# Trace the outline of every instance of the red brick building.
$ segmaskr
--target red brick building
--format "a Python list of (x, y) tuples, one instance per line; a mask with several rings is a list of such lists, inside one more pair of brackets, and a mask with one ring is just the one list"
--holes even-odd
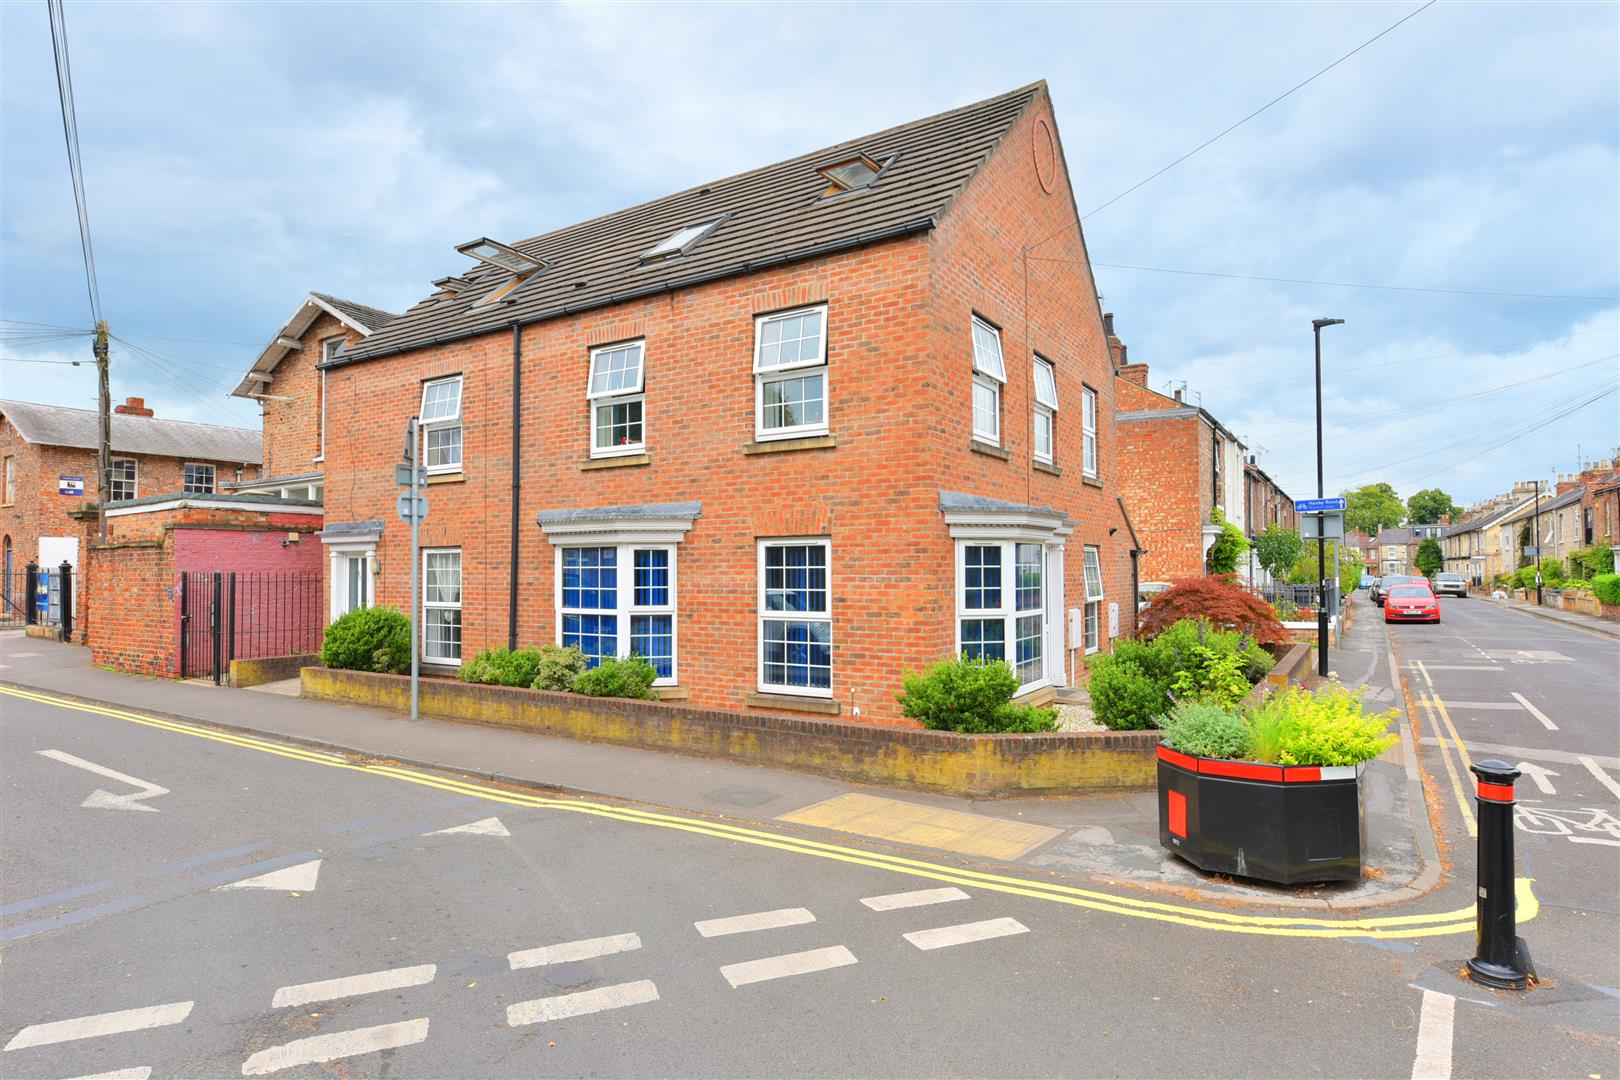
[(371, 602), (408, 605), (410, 532), (395, 517), (395, 475), (408, 418), (423, 418), (430, 512), (423, 526), (425, 661), (444, 672), (485, 646), (573, 642), (594, 657), (637, 652), (656, 663), (663, 695), (721, 708), (816, 712), (892, 722), (901, 674), (962, 651), (1006, 658), (1021, 674), (1026, 697), (1042, 697), (1132, 624), (1131, 565), (1113, 439), (1115, 381), (1047, 87), (1041, 84), (509, 245), (482, 240), (460, 246), (477, 266), (437, 282), (434, 294), (322, 363), (326, 387), (325, 526), (333, 614)]
[[(45, 567), (79, 563), (81, 527), (69, 514), (100, 498), (98, 471), (99, 422), (96, 411), (16, 401), (0, 401), (0, 463), (5, 485), (0, 504), (0, 535), (8, 583), (31, 561)], [(155, 494), (213, 495), (227, 483), (257, 475), (262, 457), (259, 431), (156, 418), (139, 397), (114, 407), (111, 419), (112, 485), (109, 501), (128, 500)]]

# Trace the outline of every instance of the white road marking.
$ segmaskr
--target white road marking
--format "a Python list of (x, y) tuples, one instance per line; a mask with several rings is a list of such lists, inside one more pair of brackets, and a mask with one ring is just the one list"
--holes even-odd
[(734, 989), (748, 984), (811, 973), (858, 963), (856, 958), (845, 946), (835, 946), (723, 966), (719, 971)]
[(315, 890), (322, 860), (314, 860), (238, 881), (216, 886), (213, 891), (240, 889), (260, 889), (284, 891), (311, 892)]
[(1567, 838), (1573, 843), (1582, 844), (1591, 844), (1620, 847), (1620, 840), (1614, 840), (1599, 838), (1578, 837), (1571, 836)]
[(1001, 918), (908, 933), (903, 935), (906, 940), (921, 950), (929, 950), (1030, 932), (1026, 926), (1011, 918)]
[(1519, 693), (1515, 692), (1510, 692), (1512, 696), (1542, 724), (1547, 730), (1554, 731), (1559, 730), (1557, 725)]
[[(1428, 670), (1470, 671), (1505, 671), (1502, 667), (1494, 665), (1462, 665), (1426, 664)], [(1413, 666), (1424, 667), (1424, 662), (1419, 661)]]
[(432, 982), (436, 974), (436, 965), (430, 964), (390, 969), (365, 974), (281, 987), (274, 993), (272, 1008), (302, 1005), (309, 1003), (362, 995), (387, 990), (423, 985)]
[(123, 809), (150, 812), (157, 812), (159, 808), (142, 804), (138, 801), (170, 793), (169, 789), (127, 775), (58, 750), (51, 749), (38, 751), (39, 755), (131, 786), (142, 790), (119, 796), (101, 789), (95, 791), (81, 803), (81, 807), (94, 808)]
[(500, 837), (509, 837), (510, 833), (498, 817), (490, 817), (481, 820), (462, 825), (434, 831), (423, 835), (446, 835), (457, 834), (480, 835)]
[(1615, 798), (1620, 799), (1620, 784), (1606, 774), (1599, 766), (1593, 757), (1582, 755), (1578, 760), (1587, 770), (1603, 784)]
[(507, 1025), (513, 1027), (592, 1014), (598, 1012), (656, 1001), (660, 998), (655, 985), (650, 979), (615, 985), (558, 996), (515, 1003), (507, 1008)]
[(814, 915), (805, 908), (788, 908), (743, 915), (695, 922), (694, 926), (704, 938), (779, 928), (816, 922)]
[(148, 1080), (154, 1070), (149, 1066), (127, 1068), (78, 1077), (72, 1080)]
[(416, 1044), (426, 1040), (430, 1020), (424, 1017), (407, 1021), (335, 1033), (303, 1039), (265, 1049), (252, 1055), (243, 1063), (241, 1071), (243, 1076), (260, 1075), (300, 1065), (319, 1063)]
[(507, 957), (512, 970), (590, 959), (640, 949), (642, 942), (636, 932), (577, 941), (513, 952)]
[(1542, 766), (1522, 761), (1516, 766), (1520, 772), (1528, 777), (1535, 783), (1542, 794), (1555, 795), (1556, 790), (1547, 777), (1557, 776), (1561, 774)]
[(923, 906), (968, 899), (969, 895), (958, 888), (950, 887), (892, 894), (860, 899), (860, 903), (875, 911), (885, 911)]
[(1523, 711), (1523, 706), (1515, 702), (1487, 702), (1447, 701), (1448, 707), (1456, 711)]
[(8, 1051), (102, 1036), (149, 1029), (180, 1023), (191, 1013), (195, 1002), (188, 1001), (138, 1008), (32, 1025), (23, 1029), (8, 1042), (4, 1049)]
[(1416, 1054), (1412, 1071), (1412, 1080), (1450, 1080), (1452, 1069), (1452, 1055), (1455, 1001), (1454, 996), (1424, 989), (1416, 1045)]

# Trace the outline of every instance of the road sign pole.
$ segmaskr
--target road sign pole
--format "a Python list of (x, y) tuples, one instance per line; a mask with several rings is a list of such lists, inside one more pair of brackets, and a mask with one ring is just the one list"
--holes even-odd
[(418, 500), (420, 493), (420, 431), (418, 419), (414, 417), (408, 423), (407, 461), (411, 471), (409, 492), (412, 505), (410, 521), (411, 533), (411, 647), (410, 720), (418, 720), (420, 665), (421, 563), (420, 550)]

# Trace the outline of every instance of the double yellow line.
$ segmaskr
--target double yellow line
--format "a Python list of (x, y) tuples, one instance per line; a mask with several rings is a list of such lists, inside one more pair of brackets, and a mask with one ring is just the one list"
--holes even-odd
[[(1259, 916), (1159, 902), (1043, 881), (993, 874), (745, 827), (575, 798), (522, 793), (480, 783), (449, 778), (401, 766), (357, 761), (340, 755), (0, 684), (0, 694), (32, 702), (102, 716), (302, 762), (384, 777), (506, 805), (589, 815), (637, 825), (669, 829), (932, 880), (1130, 917), (1220, 932), (1274, 937), (1403, 939), (1470, 933), (1475, 930), (1475, 907), (1470, 906), (1443, 913), (1339, 919), (1298, 916)], [(1517, 882), (1518, 919), (1522, 924), (1536, 917), (1539, 907), (1527, 878)]]
[[(1419, 696), (1420, 702), (1431, 720), (1429, 727), (1434, 734), (1451, 787), (1469, 836), (1476, 837), (1478, 833), (1477, 820), (1467, 792), (1468, 758), (1465, 744), (1450, 717), (1445, 704), (1436, 690), (1428, 670), (1421, 660), (1416, 664), (1423, 677), (1427, 690)], [(1441, 731), (1441, 723), (1450, 737)], [(1436, 718), (1440, 723), (1432, 723)], [(1457, 760), (1454, 765), (1453, 754)]]

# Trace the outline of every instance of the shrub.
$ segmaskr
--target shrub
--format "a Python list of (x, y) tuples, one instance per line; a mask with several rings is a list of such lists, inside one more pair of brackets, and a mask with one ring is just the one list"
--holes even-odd
[(1250, 733), (1243, 717), (1217, 705), (1200, 702), (1184, 702), (1176, 706), (1163, 720), (1164, 742), (1172, 748), (1183, 753), (1216, 758), (1244, 758), (1250, 753)]
[(649, 661), (635, 654), (623, 659), (603, 658), (596, 667), (581, 672), (574, 681), (573, 690), (581, 695), (652, 700), (658, 696), (650, 689), (657, 676), (657, 671)]
[(1607, 604), (1620, 604), (1620, 574), (1608, 573), (1595, 576), (1592, 583), (1593, 591), (1599, 600)]
[(1398, 740), (1395, 735), (1386, 733), (1395, 713), (1368, 714), (1358, 693), (1334, 684), (1313, 692), (1286, 687), (1249, 711), (1246, 716), (1251, 742), (1249, 750), (1255, 760), (1282, 765), (1347, 766), (1374, 759)]
[(1304, 542), (1296, 531), (1278, 523), (1271, 523), (1254, 541), (1256, 559), (1262, 567), (1275, 578), (1284, 579), (1304, 551)]
[(539, 656), (536, 673), (530, 684), (534, 689), (553, 691), (573, 691), (579, 675), (586, 670), (587, 662), (582, 650), (576, 645), (563, 646), (549, 645), (538, 650)]
[(1211, 546), (1206, 559), (1210, 573), (1218, 575), (1235, 574), (1250, 545), (1241, 528), (1225, 519), (1218, 507), (1212, 512), (1211, 523), (1222, 526), (1221, 534)]
[(1542, 560), (1541, 571), (1544, 582), (1551, 584), (1561, 583), (1567, 578), (1567, 572), (1564, 564), (1560, 559)]
[(1088, 686), (1097, 722), (1113, 730), (1141, 730), (1154, 728), (1169, 706), (1168, 680), (1156, 678), (1134, 660), (1119, 658), (1116, 653), (1095, 657), (1089, 664), (1091, 674)]
[(401, 673), (409, 670), (411, 661), (411, 631), (409, 619), (402, 612), (386, 607), (368, 607), (350, 611), (326, 627), (321, 652), (322, 663), (330, 668), (387, 673)]
[(1122, 639), (1115, 642), (1112, 653), (1094, 658), (1088, 665), (1091, 671), (1090, 690), (1098, 723), (1119, 730), (1137, 730), (1154, 727), (1175, 700), (1203, 700), (1225, 705), (1236, 704), (1273, 665), (1274, 659), (1245, 634), (1216, 627), (1203, 620), (1189, 619), (1177, 622), (1149, 641)]
[(1598, 544), (1591, 547), (1577, 550), (1570, 554), (1571, 574), (1586, 579), (1590, 579), (1597, 575), (1615, 572), (1614, 548), (1606, 544)]
[(1011, 699), (1019, 684), (1016, 674), (1005, 661), (977, 659), (965, 655), (936, 663), (921, 673), (908, 672), (903, 676), (902, 689), (896, 696), (904, 715), (922, 723), (925, 728), (975, 733), (1048, 731), (1055, 727), (1056, 715), (1052, 709), (1012, 704)]
[(462, 665), (457, 677), (466, 682), (527, 688), (532, 685), (539, 667), (540, 653), (533, 649), (512, 651), (503, 646), (482, 651)]
[(1273, 609), (1264, 600), (1226, 579), (1212, 575), (1177, 581), (1154, 599), (1138, 617), (1138, 634), (1151, 638), (1180, 620), (1202, 618), (1219, 628), (1244, 632), (1260, 643), (1285, 643), (1290, 639)]

